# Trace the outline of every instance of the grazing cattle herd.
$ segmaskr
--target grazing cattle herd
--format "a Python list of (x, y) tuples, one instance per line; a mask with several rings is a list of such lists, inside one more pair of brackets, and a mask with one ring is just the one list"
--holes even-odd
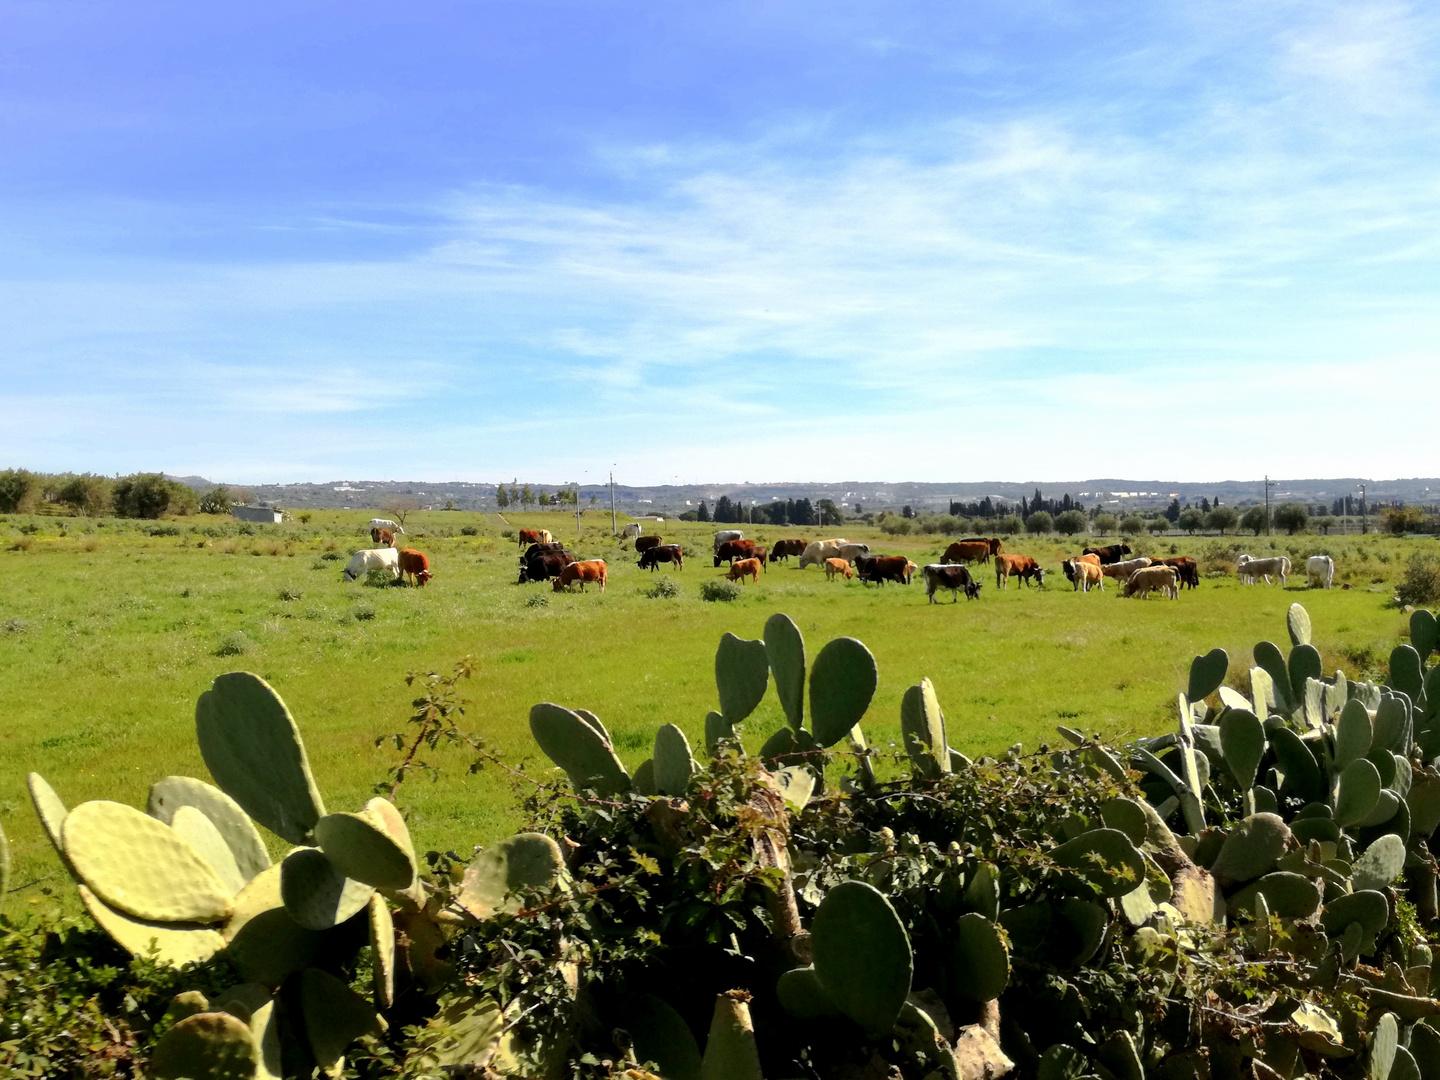
[[(728, 581), (758, 583), (770, 563), (798, 557), (797, 570), (821, 566), (827, 581), (859, 579), (862, 584), (911, 584), (918, 566), (906, 557), (872, 552), (869, 545), (838, 538), (815, 540), (794, 537), (777, 540), (769, 548), (745, 537), (740, 529), (725, 529), (713, 534), (713, 567), (727, 566)], [(1136, 556), (1127, 543), (1082, 548), (1082, 554), (1062, 560), (1061, 569), (1074, 592), (1104, 591), (1107, 578), (1120, 584), (1119, 596), (1148, 599), (1152, 593), (1171, 599), (1199, 585), (1199, 564), (1190, 556), (1156, 557)], [(936, 591), (949, 590), (954, 604), (962, 590), (969, 601), (980, 598), (981, 585), (967, 564), (994, 563), (996, 588), (1005, 590), (1013, 577), (1026, 586), (1045, 586), (1045, 570), (1032, 556), (1004, 552), (1001, 537), (967, 537), (949, 544), (940, 562), (922, 567), (928, 604), (934, 604)], [(550, 580), (556, 593), (595, 582), (603, 593), (607, 582), (608, 569), (603, 559), (580, 560), (543, 529), (518, 529), (519, 584)], [(433, 576), (428, 555), (411, 548), (395, 549), (395, 536), (405, 532), (397, 522), (376, 518), (367, 527), (375, 547), (354, 551), (342, 575), (349, 582), (378, 570), (394, 581), (423, 587)], [(632, 541), (639, 569), (655, 572), (663, 562), (683, 571), (684, 548), (657, 535), (645, 535), (639, 522), (626, 525), (619, 542)], [(1242, 553), (1235, 564), (1239, 580), (1243, 585), (1285, 583), (1293, 570), (1288, 556), (1257, 558)], [(1334, 584), (1335, 562), (1328, 554), (1314, 554), (1305, 559), (1306, 587), (1328, 589)]]

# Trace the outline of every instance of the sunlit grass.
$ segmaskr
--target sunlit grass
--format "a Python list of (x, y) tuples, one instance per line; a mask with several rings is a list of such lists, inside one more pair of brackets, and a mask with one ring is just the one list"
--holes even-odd
[[(237, 668), (256, 671), (277, 687), (301, 724), (321, 790), (333, 810), (358, 807), (396, 756), (374, 738), (403, 728), (413, 693), (403, 682), (406, 671), (446, 669), (467, 652), (478, 660), (466, 724), (509, 761), (548, 768), (531, 743), (526, 720), (529, 705), (545, 699), (594, 709), (609, 726), (621, 756), (631, 767), (648, 756), (655, 727), (672, 720), (699, 743), (706, 711), (714, 707), (713, 651), (722, 632), (755, 638), (775, 610), (796, 618), (812, 655), (834, 635), (859, 637), (877, 655), (881, 686), (864, 727), (874, 743), (898, 738), (898, 705), (905, 688), (927, 674), (935, 681), (956, 748), (974, 755), (1052, 739), (1057, 722), (1118, 739), (1167, 727), (1192, 655), (1219, 644), (1240, 660), (1261, 637), (1284, 642), (1285, 609), (1298, 598), (1308, 605), (1327, 667), (1373, 675), (1405, 628), (1404, 616), (1387, 603), (1409, 549), (1434, 539), (1279, 537), (1238, 541), (1256, 554), (1329, 550), (1352, 589), (1302, 593), (1303, 573), (1287, 589), (1239, 586), (1231, 576), (1207, 580), (1176, 602), (1120, 600), (1113, 582), (1104, 594), (1074, 595), (1058, 569), (1060, 557), (1081, 545), (1017, 537), (1006, 549), (1033, 554), (1050, 570), (1049, 587), (997, 589), (990, 575), (979, 601), (926, 605), (923, 586), (870, 588), (777, 564), (733, 603), (703, 603), (699, 583), (722, 575), (706, 555), (714, 525), (656, 525), (694, 551), (683, 571), (642, 572), (609, 534), (609, 516), (591, 513), (578, 540), (570, 514), (512, 515), (508, 523), (546, 526), (584, 557), (604, 557), (612, 567), (608, 591), (556, 595), (547, 584), (515, 585), (515, 548), (497, 517), (456, 513), (412, 514), (404, 543), (429, 552), (437, 576), (426, 589), (372, 588), (342, 582), (343, 555), (370, 543), (362, 528), (369, 512), (319, 512), (308, 525), (241, 528), (200, 519), (177, 520), (178, 535), (147, 535), (148, 524), (17, 518), (0, 520), (0, 684), (3, 694), (0, 818), (14, 845), (17, 885), (60, 872), (30, 812), (22, 778), (31, 768), (44, 774), (68, 803), (107, 797), (142, 806), (150, 783), (173, 772), (206, 776), (193, 739), (193, 702), (216, 674)], [(441, 752), (438, 784), (418, 775), (401, 790), (419, 846), (464, 850), (502, 834), (516, 823), (510, 780), (494, 769), (470, 776), (464, 755)], [(766, 527), (746, 530), (761, 539), (839, 533), (922, 563), (936, 559), (948, 540), (939, 536), (886, 537), (871, 527), (822, 530)], [(782, 722), (772, 694), (745, 728), (754, 746)], [(1215, 538), (1144, 542), (1226, 561)], [(643, 592), (662, 574), (681, 583), (678, 597), (649, 600)]]

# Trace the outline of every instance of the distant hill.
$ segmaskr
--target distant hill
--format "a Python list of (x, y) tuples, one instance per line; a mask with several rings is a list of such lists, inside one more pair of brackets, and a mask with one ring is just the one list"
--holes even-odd
[[(907, 504), (918, 512), (945, 511), (951, 501), (970, 502), (986, 498), (1015, 504), (1039, 490), (1047, 500), (1067, 495), (1089, 508), (1101, 503), (1112, 509), (1151, 509), (1179, 498), (1183, 504), (1208, 500), (1236, 506), (1264, 501), (1263, 480), (1235, 480), (1207, 483), (1146, 479), (1097, 478), (1077, 481), (1000, 481), (940, 483), (856, 481), (824, 484), (799, 481), (760, 484), (748, 483), (652, 486), (615, 485), (616, 508), (630, 512), (672, 516), (724, 495), (735, 501), (758, 505), (786, 499), (830, 499), (851, 509), (858, 503), (867, 511), (898, 510)], [(261, 504), (293, 509), (377, 509), (398, 498), (423, 507), (494, 511), (496, 483), (338, 480), (324, 483), (245, 485)], [(1271, 500), (1323, 505), (1348, 495), (1357, 499), (1363, 482), (1370, 505), (1394, 502), (1440, 503), (1440, 478), (1391, 479), (1333, 478), (1272, 480)], [(609, 506), (610, 490), (607, 486), (580, 485), (580, 506)], [(215, 482), (196, 476), (173, 478), (200, 490), (208, 490)], [(531, 482), (532, 488), (549, 492), (569, 486)]]

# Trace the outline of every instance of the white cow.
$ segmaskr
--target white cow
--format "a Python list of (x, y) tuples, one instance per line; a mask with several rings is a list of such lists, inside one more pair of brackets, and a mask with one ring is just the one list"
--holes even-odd
[(367, 531), (377, 529), (384, 529), (394, 533), (403, 535), (405, 531), (401, 525), (391, 520), (375, 518), (370, 521), (367, 527)]
[(399, 565), (400, 553), (396, 548), (387, 547), (374, 549), (363, 549), (353, 554), (344, 572), (344, 579), (350, 581), (361, 577), (373, 569), (388, 569), (392, 577), (399, 577)]
[(1331, 588), (1334, 574), (1334, 561), (1329, 555), (1321, 554), (1311, 556), (1306, 560), (1307, 583), (1314, 588), (1318, 582), (1319, 587), (1326, 589)]
[(1270, 575), (1279, 576), (1282, 587), (1286, 584), (1286, 579), (1291, 571), (1290, 560), (1284, 556), (1256, 559), (1246, 554), (1242, 554), (1237, 561), (1237, 573), (1242, 584), (1255, 584), (1257, 579), (1263, 578), (1266, 584), (1270, 584)]
[(622, 529), (621, 536), (622, 541), (635, 538), (642, 534), (643, 528), (641, 524), (637, 522), (633, 522), (628, 524)]
[(828, 558), (843, 558), (842, 549), (846, 545), (846, 541), (840, 540), (814, 541), (809, 544), (799, 558), (798, 567), (803, 569), (810, 565), (823, 565)]
[(732, 541), (744, 540), (744, 533), (740, 530), (719, 530), (714, 537), (714, 549), (718, 550), (721, 544)]
[(853, 564), (860, 556), (869, 554), (870, 550), (867, 544), (838, 542), (839, 552), (839, 557)]
[(1151, 560), (1146, 557), (1137, 557), (1132, 559), (1114, 563), (1102, 565), (1101, 571), (1104, 576), (1112, 578), (1125, 583), (1134, 573), (1151, 565)]

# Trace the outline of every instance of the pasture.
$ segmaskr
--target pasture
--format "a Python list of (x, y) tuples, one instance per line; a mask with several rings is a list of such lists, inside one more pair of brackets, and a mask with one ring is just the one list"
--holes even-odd
[[(899, 703), (905, 688), (928, 675), (936, 685), (955, 747), (972, 756), (1053, 740), (1057, 722), (1116, 740), (1171, 727), (1174, 699), (1194, 654), (1219, 645), (1232, 655), (1232, 677), (1257, 639), (1283, 640), (1285, 610), (1298, 598), (1308, 606), (1326, 669), (1373, 677), (1405, 631), (1406, 619), (1389, 600), (1410, 551), (1434, 538), (1327, 537), (1146, 538), (1133, 542), (1139, 553), (1195, 555), (1201, 562), (1202, 586), (1176, 600), (1121, 600), (1116, 582), (1088, 595), (1073, 593), (1058, 564), (1085, 543), (1052, 536), (1005, 538), (1005, 550), (1034, 555), (1047, 570), (1047, 587), (997, 590), (990, 566), (974, 568), (984, 587), (979, 601), (927, 605), (923, 585), (871, 587), (774, 564), (734, 602), (702, 602), (699, 586), (726, 573), (711, 566), (710, 539), (717, 525), (670, 522), (646, 527), (687, 546), (685, 568), (639, 571), (632, 551), (611, 537), (609, 513), (588, 512), (578, 539), (573, 514), (413, 513), (401, 543), (429, 553), (435, 577), (427, 588), (375, 587), (340, 580), (346, 555), (371, 543), (363, 528), (372, 513), (316, 511), (308, 524), (247, 526), (202, 516), (162, 522), (11, 517), (0, 519), (0, 820), (14, 847), (14, 883), (32, 898), (61, 873), (30, 811), (23, 776), (39, 770), (68, 804), (104, 797), (142, 806), (150, 783), (172, 772), (206, 776), (193, 738), (193, 703), (217, 673), (255, 670), (279, 689), (301, 726), (320, 789), (331, 809), (357, 809), (398, 756), (375, 737), (404, 729), (413, 693), (403, 681), (408, 671), (448, 670), (464, 654), (476, 658), (475, 677), (460, 688), (472, 704), (461, 726), (478, 733), (506, 760), (540, 772), (549, 766), (529, 740), (527, 709), (542, 699), (592, 709), (606, 722), (628, 767), (648, 757), (655, 728), (672, 720), (700, 744), (705, 713), (716, 705), (713, 653), (723, 632), (758, 638), (768, 614), (784, 610), (801, 626), (811, 656), (834, 635), (859, 637), (878, 658), (881, 685), (864, 726), (873, 744), (897, 740)], [(438, 784), (417, 773), (400, 791), (418, 847), (461, 851), (504, 835), (516, 825), (514, 781), (497, 769), (467, 774), (468, 756), (443, 751), (428, 757), (444, 771)], [(547, 527), (582, 558), (604, 558), (611, 568), (607, 592), (555, 594), (548, 582), (517, 586), (516, 545), (501, 534), (519, 527)], [(1231, 569), (1240, 549), (1259, 555), (1331, 552), (1337, 561), (1336, 589), (1306, 592), (1302, 569), (1287, 588), (1239, 585)], [(849, 523), (837, 528), (741, 526), (751, 538), (846, 536), (921, 564), (937, 560), (949, 537), (887, 534)], [(772, 692), (745, 727), (752, 750), (783, 721)], [(678, 596), (651, 599), (644, 592), (662, 578), (677, 582)]]

